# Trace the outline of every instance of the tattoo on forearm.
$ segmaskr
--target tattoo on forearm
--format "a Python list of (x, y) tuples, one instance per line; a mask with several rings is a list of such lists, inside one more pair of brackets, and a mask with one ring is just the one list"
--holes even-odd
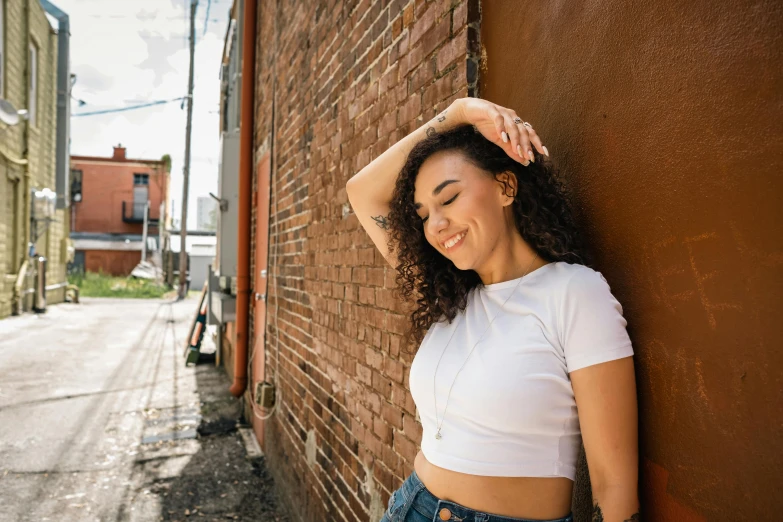
[[(437, 134), (437, 132), (435, 128), (431, 126), (428, 126), (426, 130), (426, 136), (431, 137)], [(441, 124), (444, 120), (445, 122), (447, 110), (444, 110), (443, 112), (438, 115), (436, 119)]]
[(380, 216), (371, 216), (372, 218), (380, 228), (384, 230), (388, 230), (389, 226), (386, 217), (382, 215), (378, 215)]
[[(601, 509), (598, 504), (594, 504), (593, 509), (592, 515), (591, 522), (604, 522), (604, 517)], [(630, 518), (625, 520), (624, 522), (641, 522), (641, 517), (639, 512), (633, 514)]]

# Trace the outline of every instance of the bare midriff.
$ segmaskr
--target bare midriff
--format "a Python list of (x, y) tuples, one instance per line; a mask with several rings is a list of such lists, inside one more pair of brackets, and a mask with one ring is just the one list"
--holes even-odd
[(486, 513), (516, 518), (525, 518), (543, 520), (563, 518), (571, 511), (573, 481), (564, 477), (511, 477), (481, 476), (452, 471), (437, 466), (429, 462), (420, 450), (414, 460), (414, 468), (419, 478), (429, 492), (441, 499), (457, 503), (468, 508)]

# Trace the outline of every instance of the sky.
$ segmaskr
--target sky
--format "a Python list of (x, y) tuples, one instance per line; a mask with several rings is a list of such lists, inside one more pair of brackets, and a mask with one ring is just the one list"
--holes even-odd
[[(115, 145), (121, 143), (127, 150), (127, 157), (137, 159), (159, 159), (166, 153), (172, 157), (170, 199), (174, 201), (174, 218), (180, 220), (187, 109), (180, 101), (145, 108), (110, 114), (74, 117), (80, 113), (119, 108), (187, 96), (189, 59), (189, 0), (53, 0), (54, 4), (69, 15), (71, 29), (70, 50), (71, 72), (77, 76), (72, 90), (71, 155), (111, 156)], [(196, 198), (216, 191), (219, 150), (219, 77), (223, 42), (228, 23), (231, 0), (198, 0), (195, 30), (196, 37), (188, 221), (188, 229), (196, 229)]]

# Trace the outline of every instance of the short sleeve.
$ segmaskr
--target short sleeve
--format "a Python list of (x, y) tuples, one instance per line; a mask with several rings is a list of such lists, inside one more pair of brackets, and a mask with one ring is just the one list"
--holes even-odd
[(611, 292), (608, 283), (602, 274), (588, 267), (584, 267), (577, 270), (566, 283), (559, 316), (559, 331), (568, 373), (585, 367), (633, 355), (632, 344), (626, 329), (627, 322), (623, 316), (621, 305)]

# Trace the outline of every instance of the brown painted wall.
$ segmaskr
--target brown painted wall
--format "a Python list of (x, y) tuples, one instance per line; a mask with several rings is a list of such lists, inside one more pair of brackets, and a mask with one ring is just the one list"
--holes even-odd
[(96, 250), (85, 251), (85, 270), (88, 272), (101, 273), (117, 276), (127, 276), (134, 269), (141, 259), (141, 251)]
[[(783, 103), (783, 3), (771, 1), (720, 3), (706, 1), (682, 2), (537, 2), (494, 0), (482, 2), (482, 43), (487, 53), (480, 84), (480, 96), (514, 109), (537, 129), (577, 200), (578, 211), (596, 258), (597, 269), (605, 273), (624, 310), (635, 347), (639, 388), (642, 515), (649, 521), (779, 520), (783, 499), (779, 485), (783, 459), (783, 357), (779, 311), (783, 289), (783, 204)], [(582, 518), (590, 498), (583, 480), (576, 508)]]

